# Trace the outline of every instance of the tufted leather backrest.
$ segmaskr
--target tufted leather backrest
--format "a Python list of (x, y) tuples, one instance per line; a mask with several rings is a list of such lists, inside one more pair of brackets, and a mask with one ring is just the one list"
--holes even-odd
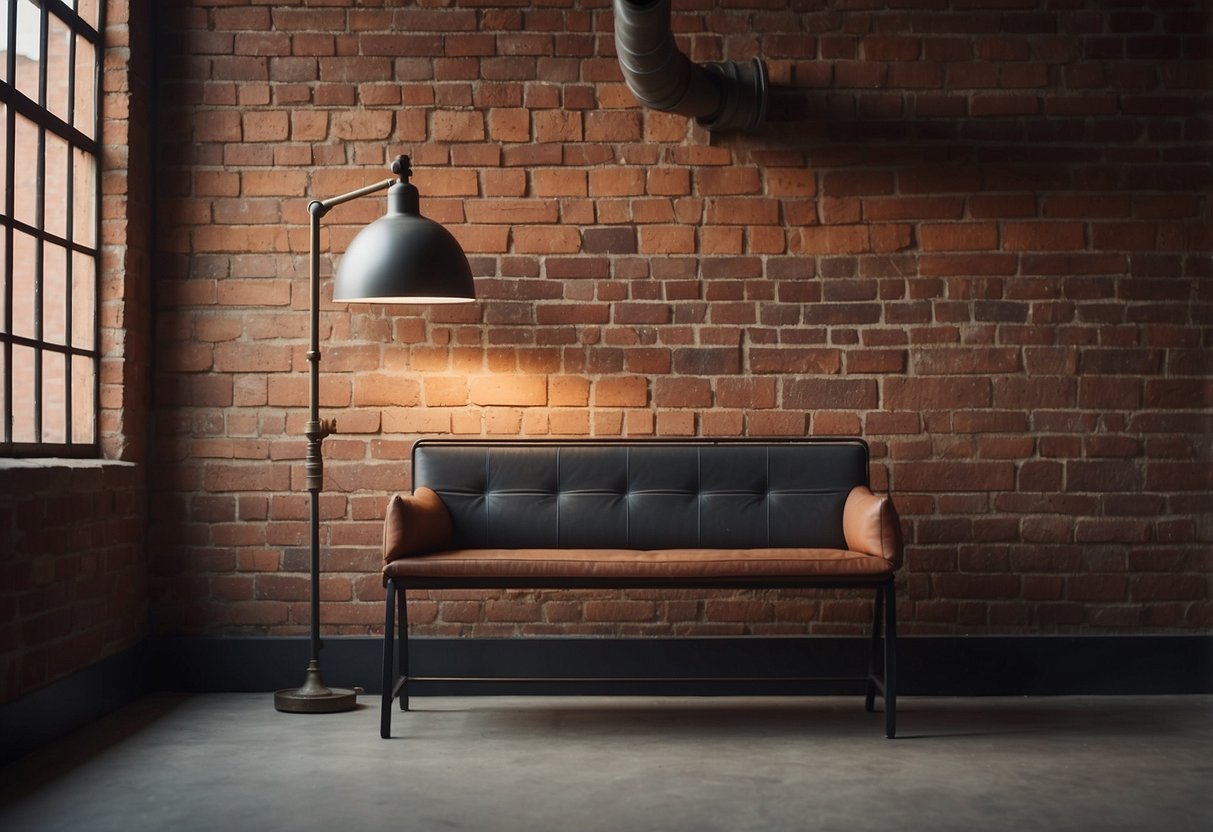
[(413, 486), (436, 490), (452, 516), (456, 548), (756, 548), (784, 546), (846, 548), (842, 521), (844, 504), (853, 486), (868, 484), (868, 448), (858, 439), (807, 439), (778, 442), (734, 440), (643, 441), (549, 440), (421, 440), (413, 449)]

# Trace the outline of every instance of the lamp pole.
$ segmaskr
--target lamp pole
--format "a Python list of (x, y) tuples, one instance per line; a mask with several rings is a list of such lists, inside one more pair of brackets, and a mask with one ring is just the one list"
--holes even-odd
[(398, 179), (388, 179), (345, 194), (325, 200), (313, 200), (308, 207), (310, 219), (310, 343), (307, 358), (309, 365), (309, 419), (305, 427), (305, 435), (308, 441), (305, 460), (306, 486), (310, 496), (309, 522), (311, 587), (310, 606), (310, 656), (304, 684), (298, 688), (278, 691), (275, 695), (275, 708), (280, 711), (300, 713), (333, 713), (354, 709), (358, 690), (330, 688), (324, 684), (320, 669), (320, 652), (323, 646), (320, 634), (320, 496), (323, 486), (322, 440), (336, 432), (336, 420), (321, 420), (319, 414), (319, 365), (321, 356), (319, 344), (320, 290), (320, 220), (335, 206), (385, 189), (397, 183)]

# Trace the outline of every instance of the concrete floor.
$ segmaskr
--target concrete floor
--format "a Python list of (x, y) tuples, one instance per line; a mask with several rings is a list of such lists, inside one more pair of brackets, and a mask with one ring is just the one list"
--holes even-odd
[(379, 740), (377, 699), (364, 696), (355, 712), (322, 716), (277, 714), (268, 695), (226, 694), (146, 699), (0, 772), (0, 830), (113, 830), (117, 832), (211, 830), (474, 830), (655, 832), (659, 830), (1017, 830), (1213, 830), (1213, 697), (1074, 697), (1039, 699), (906, 699), (899, 710), (899, 740), (884, 739), (881, 715), (864, 713), (860, 698), (414, 698), (415, 712), (395, 715), (392, 741)]

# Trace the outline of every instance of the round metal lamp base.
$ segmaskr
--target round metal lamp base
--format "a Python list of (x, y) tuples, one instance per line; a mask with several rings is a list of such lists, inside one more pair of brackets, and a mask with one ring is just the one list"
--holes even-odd
[(278, 711), (293, 713), (335, 713), (355, 709), (357, 690), (327, 688), (321, 679), (318, 663), (313, 660), (308, 664), (306, 681), (303, 686), (293, 689), (280, 690), (275, 693), (275, 707)]
[(351, 710), (356, 707), (356, 694), (353, 690), (343, 689), (329, 689), (328, 693), (319, 695), (310, 693), (303, 693), (302, 688), (281, 690), (275, 693), (274, 701), (276, 710), (291, 713), (335, 713)]

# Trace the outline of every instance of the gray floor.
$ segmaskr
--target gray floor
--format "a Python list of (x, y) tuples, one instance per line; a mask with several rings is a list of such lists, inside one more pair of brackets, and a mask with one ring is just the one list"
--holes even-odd
[(269, 695), (228, 694), (144, 700), (0, 772), (0, 829), (8, 830), (365, 830), (677, 830), (1018, 830), (1213, 830), (1213, 697), (1074, 697), (1039, 699), (905, 699), (900, 710), (900, 739), (884, 740), (880, 714), (866, 714), (857, 698), (417, 698), (412, 714), (396, 714), (392, 741), (379, 740), (376, 701), (365, 696), (355, 712), (323, 716), (278, 714)]

